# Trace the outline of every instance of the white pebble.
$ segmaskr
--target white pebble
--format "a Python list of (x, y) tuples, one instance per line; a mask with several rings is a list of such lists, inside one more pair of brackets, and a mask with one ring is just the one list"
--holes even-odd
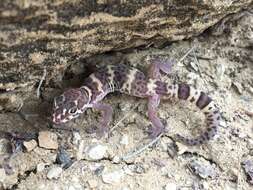
[(120, 157), (118, 156), (114, 156), (112, 160), (112, 162), (117, 164), (120, 163)]
[(83, 159), (83, 152), (85, 143), (84, 140), (80, 140), (80, 143), (78, 147), (78, 152), (77, 150), (76, 156), (77, 160), (79, 160)]
[(28, 153), (29, 152), (33, 150), (33, 149), (37, 147), (37, 142), (33, 139), (29, 141), (24, 141), (23, 144), (25, 147)]
[(81, 136), (80, 136), (79, 132), (73, 132), (72, 142), (74, 145), (78, 145), (81, 140)]
[(177, 190), (177, 188), (176, 184), (175, 184), (171, 182), (170, 182), (166, 184), (165, 189), (166, 190)]
[(106, 173), (102, 174), (102, 179), (104, 183), (111, 184), (120, 182), (120, 181), (124, 176), (124, 171), (122, 170), (117, 170), (119, 171), (114, 171), (110, 173)]
[(51, 168), (47, 174), (47, 178), (50, 179), (55, 179), (59, 178), (62, 172), (63, 171), (61, 167), (57, 166), (52, 168)]
[(37, 163), (36, 170), (38, 172), (42, 172), (45, 168), (46, 164), (44, 163), (39, 163), (38, 165)]
[(129, 139), (127, 135), (123, 135), (120, 141), (120, 144), (125, 145), (125, 146), (129, 144)]
[(2, 168), (0, 168), (0, 182), (2, 182), (3, 183), (6, 177), (6, 174), (4, 169)]
[(88, 152), (87, 150), (88, 156), (91, 160), (99, 160), (105, 157), (107, 151), (107, 147), (102, 145), (96, 145), (94, 146), (95, 145), (88, 147)]
[(92, 180), (88, 180), (87, 182), (89, 185), (89, 187), (93, 189), (97, 187), (98, 185), (98, 181), (94, 179), (90, 179)]

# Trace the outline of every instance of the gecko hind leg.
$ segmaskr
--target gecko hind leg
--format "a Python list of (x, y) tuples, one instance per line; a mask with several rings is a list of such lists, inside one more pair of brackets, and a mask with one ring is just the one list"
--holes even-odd
[(149, 132), (149, 138), (155, 138), (162, 133), (165, 132), (165, 128), (159, 117), (157, 115), (157, 108), (159, 104), (160, 100), (160, 96), (159, 95), (155, 95), (150, 97), (149, 96), (148, 103), (148, 116), (151, 121), (152, 125), (153, 125), (150, 131)]
[(98, 125), (96, 129), (96, 134), (98, 138), (100, 138), (104, 136), (109, 130), (109, 124), (112, 118), (113, 109), (112, 108), (110, 105), (106, 104), (99, 103), (95, 103), (94, 105), (93, 103), (93, 108), (94, 108), (102, 112), (102, 118), (98, 124)]

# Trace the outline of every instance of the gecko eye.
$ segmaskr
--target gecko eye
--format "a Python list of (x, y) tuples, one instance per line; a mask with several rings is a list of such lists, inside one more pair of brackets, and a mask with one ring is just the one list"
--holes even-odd
[(77, 107), (74, 107), (70, 109), (69, 112), (71, 114), (75, 114), (77, 110)]

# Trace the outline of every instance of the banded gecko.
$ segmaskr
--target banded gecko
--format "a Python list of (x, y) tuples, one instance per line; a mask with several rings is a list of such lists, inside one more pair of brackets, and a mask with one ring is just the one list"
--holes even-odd
[(202, 144), (213, 138), (216, 135), (219, 124), (220, 116), (220, 111), (210, 97), (205, 93), (186, 84), (171, 84), (161, 81), (161, 73), (169, 74), (171, 65), (160, 60), (151, 62), (151, 64), (147, 76), (142, 72), (135, 68), (126, 66), (125, 64), (109, 65), (102, 67), (85, 79), (84, 84), (79, 88), (75, 88), (69, 89), (59, 96), (54, 99), (53, 114), (53, 121), (55, 124), (59, 124), (67, 122), (74, 118), (76, 118), (88, 108), (94, 108), (102, 112), (102, 118), (98, 125), (97, 134), (100, 136), (104, 134), (108, 131), (108, 126), (111, 120), (113, 112), (112, 107), (107, 104), (101, 103), (101, 101), (107, 94), (115, 91), (142, 98), (148, 98), (148, 116), (153, 126), (150, 135), (153, 139), (164, 131), (164, 126), (157, 114), (157, 109), (161, 99), (168, 98), (188, 101), (189, 102), (197, 106), (206, 116), (207, 128), (198, 136), (191, 139), (177, 134), (176, 138), (185, 144), (190, 145), (197, 145)]

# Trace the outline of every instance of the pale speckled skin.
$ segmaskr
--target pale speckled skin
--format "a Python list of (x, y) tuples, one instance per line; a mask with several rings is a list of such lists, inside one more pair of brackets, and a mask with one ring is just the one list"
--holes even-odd
[(207, 117), (207, 129), (200, 135), (193, 139), (187, 138), (180, 135), (176, 135), (177, 139), (188, 145), (195, 145), (204, 143), (211, 139), (216, 135), (219, 124), (220, 116), (220, 112), (210, 97), (203, 92), (195, 89), (186, 84), (169, 84), (160, 80), (161, 72), (169, 73), (171, 65), (155, 60), (151, 66), (147, 76), (143, 73), (135, 68), (121, 64), (115, 65), (108, 65), (99, 69), (94, 73), (85, 79), (83, 86), (75, 89), (69, 89), (60, 96), (55, 98), (54, 105), (53, 122), (56, 124), (64, 123), (72, 119), (77, 117), (88, 108), (95, 108), (103, 112), (103, 116), (98, 128), (98, 135), (101, 136), (107, 131), (113, 112), (111, 106), (101, 103), (101, 100), (109, 93), (116, 91), (138, 97), (148, 99), (148, 115), (153, 125), (152, 133), (149, 135), (153, 138), (157, 136), (164, 131), (164, 126), (157, 115), (157, 108), (160, 102), (160, 99), (164, 97), (168, 98), (188, 101), (197, 106)]

